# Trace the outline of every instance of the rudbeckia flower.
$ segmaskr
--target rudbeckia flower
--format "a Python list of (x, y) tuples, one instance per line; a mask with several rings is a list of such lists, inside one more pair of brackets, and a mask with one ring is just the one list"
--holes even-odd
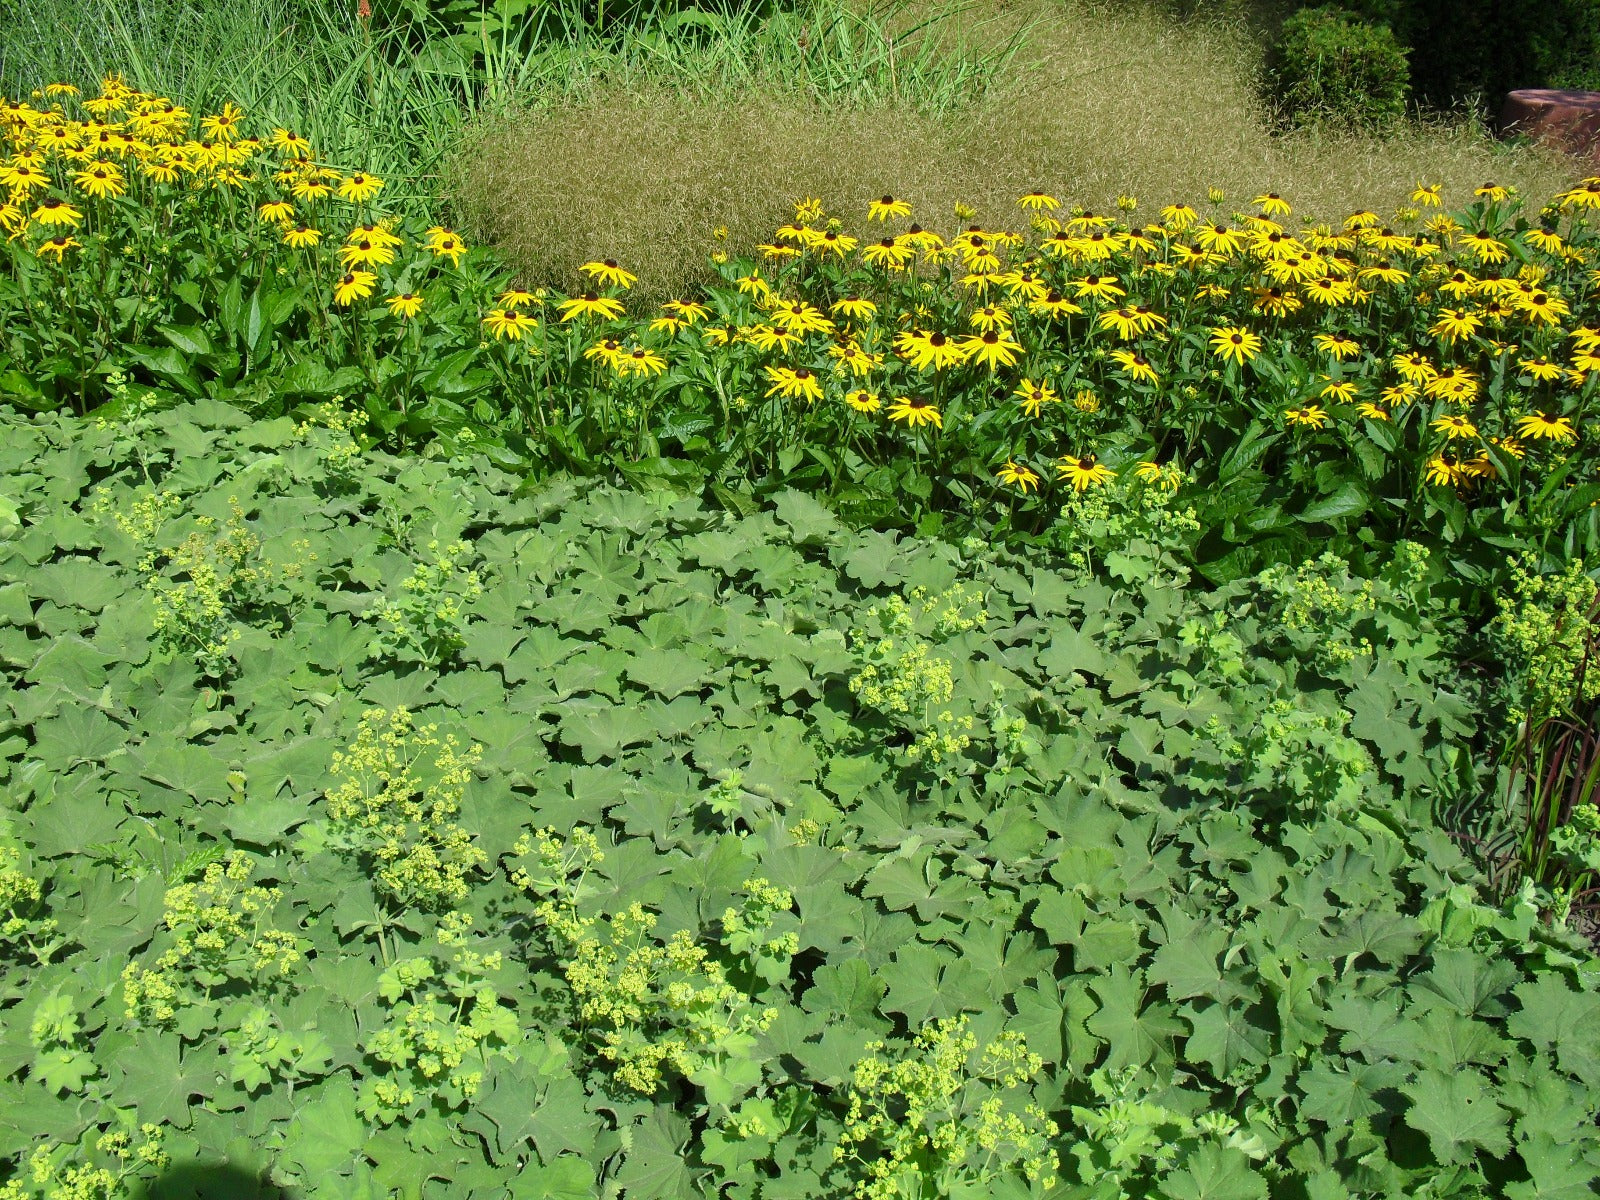
[(666, 362), (662, 356), (647, 348), (635, 346), (616, 359), (613, 365), (622, 374), (647, 376), (660, 374), (665, 370)]
[(615, 320), (623, 315), (624, 307), (621, 301), (608, 297), (601, 297), (592, 291), (566, 301), (559, 306), (560, 318), (563, 323), (588, 315), (597, 316), (605, 320)]
[(238, 137), (245, 113), (230, 101), (224, 104), (219, 113), (201, 118), (201, 130), (206, 137), (222, 143), (230, 143)]
[(1576, 432), (1570, 420), (1564, 416), (1546, 412), (1537, 412), (1523, 417), (1518, 421), (1517, 432), (1520, 437), (1552, 440), (1559, 443), (1576, 440)]
[(1052, 211), (1060, 207), (1060, 200), (1042, 191), (1032, 191), (1017, 199), (1019, 207), (1026, 211)]
[(1363, 402), (1357, 406), (1357, 414), (1364, 418), (1375, 421), (1386, 422), (1391, 419), (1389, 410), (1379, 405), (1368, 402)]
[(1476, 426), (1465, 416), (1458, 414), (1447, 414), (1431, 422), (1431, 428), (1440, 433), (1448, 440), (1475, 438), (1479, 435)]
[(1058, 477), (1069, 482), (1076, 492), (1082, 493), (1090, 488), (1102, 485), (1115, 477), (1115, 473), (1098, 462), (1093, 454), (1077, 456), (1064, 456), (1058, 459), (1056, 465)]
[(1455, 457), (1451, 455), (1438, 454), (1428, 459), (1425, 465), (1425, 479), (1430, 485), (1459, 486), (1467, 482), (1469, 478)]
[(349, 270), (340, 279), (334, 288), (334, 298), (336, 303), (342, 306), (347, 306), (357, 299), (363, 299), (371, 295), (376, 282), (376, 276), (371, 272), (360, 270)]
[(628, 289), (637, 281), (637, 277), (624, 269), (613, 259), (589, 261), (578, 268), (589, 276), (591, 280), (597, 281), (605, 286), (613, 286)]
[(503, 337), (518, 342), (525, 331), (537, 328), (537, 320), (530, 315), (518, 311), (497, 307), (492, 309), (482, 320), (482, 324), (489, 329), (497, 340)]
[(766, 396), (780, 395), (785, 398), (804, 399), (810, 402), (820, 400), (823, 394), (820, 380), (810, 369), (766, 366), (762, 369), (773, 385), (766, 390)]
[(1092, 274), (1080, 279), (1068, 281), (1074, 289), (1076, 299), (1091, 298), (1110, 301), (1125, 297), (1126, 292), (1119, 284), (1118, 278), (1113, 275)]
[(885, 221), (892, 217), (909, 217), (912, 210), (910, 204), (902, 200), (898, 200), (891, 195), (884, 195), (881, 199), (873, 201), (869, 205), (868, 220), (876, 220)]
[(1289, 215), (1292, 207), (1278, 194), (1271, 191), (1255, 198), (1252, 202), (1259, 207), (1265, 215), (1272, 216)]
[(1330, 420), (1327, 413), (1320, 405), (1309, 404), (1302, 407), (1285, 410), (1284, 415), (1287, 424), (1294, 426), (1304, 426), (1314, 429), (1326, 428)]
[(258, 214), (263, 221), (281, 225), (287, 224), (293, 215), (293, 206), (286, 201), (277, 200), (264, 203), (258, 207)]
[(337, 189), (337, 195), (342, 199), (355, 203), (364, 203), (378, 194), (384, 186), (383, 180), (371, 175), (358, 173), (341, 179)]
[(457, 234), (440, 229), (434, 231), (430, 231), (427, 244), (428, 248), (436, 258), (450, 257), (453, 266), (458, 266), (460, 258), (466, 253), (466, 244)]
[(316, 229), (303, 225), (284, 230), (283, 241), (293, 248), (307, 248), (317, 245), (321, 237), (321, 232)]
[(1458, 341), (1471, 337), (1477, 332), (1482, 323), (1479, 315), (1469, 310), (1441, 308), (1437, 319), (1433, 325), (1429, 327), (1429, 333), (1442, 338), (1453, 345)]
[(1484, 198), (1493, 202), (1502, 202), (1508, 199), (1510, 194), (1510, 189), (1492, 182), (1487, 182), (1474, 189), (1474, 197)]
[(393, 314), (397, 317), (407, 319), (415, 317), (423, 305), (423, 297), (417, 293), (406, 292), (390, 296), (385, 302)]
[(1036, 418), (1040, 415), (1045, 404), (1058, 402), (1059, 398), (1047, 382), (1036, 384), (1030, 379), (1024, 378), (1012, 394), (1021, 400), (1021, 408), (1027, 416)]
[(1037, 490), (1040, 480), (1038, 474), (1025, 465), (1017, 463), (1013, 460), (1008, 460), (996, 473), (997, 479), (1002, 483), (1016, 487), (1025, 494), (1031, 489)]
[(870, 265), (877, 266), (896, 271), (903, 269), (910, 261), (913, 256), (913, 249), (894, 238), (883, 238), (866, 246), (861, 253), (862, 259)]
[(346, 245), (340, 249), (340, 259), (343, 266), (387, 265), (395, 261), (395, 253), (393, 248), (363, 239)]
[(310, 142), (298, 133), (282, 128), (275, 128), (269, 139), (269, 144), (279, 150), (286, 158), (297, 159), (308, 159), (312, 156)]
[(885, 414), (892, 420), (903, 422), (912, 428), (917, 428), (924, 424), (930, 424), (942, 430), (942, 417), (937, 408), (929, 402), (920, 398), (896, 397), (891, 403)]
[(940, 332), (911, 331), (899, 334), (895, 339), (895, 349), (903, 357), (908, 359), (913, 367), (920, 372), (929, 369), (940, 370), (961, 364), (965, 356), (963, 351), (951, 338)]
[(1438, 207), (1441, 203), (1441, 197), (1442, 185), (1437, 183), (1429, 184), (1418, 183), (1409, 197), (1411, 202), (1425, 207)]
[(873, 302), (852, 294), (834, 302), (830, 307), (830, 312), (853, 319), (862, 320), (870, 319), (877, 311), (877, 306)]
[(1000, 367), (1013, 365), (1024, 348), (1019, 343), (1009, 338), (1002, 329), (995, 328), (975, 336), (966, 337), (960, 344), (962, 352), (968, 362), (976, 362), (994, 371)]
[(1120, 365), (1124, 371), (1136, 380), (1152, 383), (1158, 382), (1159, 376), (1155, 369), (1143, 355), (1138, 353), (1119, 349), (1110, 352), (1110, 357)]
[(1319, 333), (1313, 336), (1313, 343), (1320, 349), (1341, 361), (1347, 360), (1360, 352), (1360, 344), (1353, 339), (1341, 334)]
[(1242, 365), (1257, 355), (1264, 344), (1260, 336), (1241, 326), (1215, 327), (1211, 332), (1211, 345), (1213, 353), (1225, 360), (1231, 360)]
[(68, 249), (81, 248), (81, 244), (74, 238), (64, 235), (57, 235), (43, 242), (36, 250), (36, 254), (41, 257), (54, 254), (59, 264)]
[(834, 328), (833, 323), (816, 308), (799, 300), (785, 302), (775, 307), (770, 314), (772, 323), (793, 333), (802, 334), (817, 332), (829, 332)]
[(852, 410), (864, 413), (876, 412), (880, 406), (880, 401), (877, 394), (863, 389), (857, 389), (845, 393), (845, 402)]
[(46, 226), (55, 226), (59, 225), (75, 228), (83, 222), (83, 213), (67, 202), (55, 197), (49, 197), (38, 206), (32, 215), (33, 222)]

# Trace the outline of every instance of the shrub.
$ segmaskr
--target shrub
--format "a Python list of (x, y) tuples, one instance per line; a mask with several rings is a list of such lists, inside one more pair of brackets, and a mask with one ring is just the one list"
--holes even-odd
[(1387, 26), (1369, 23), (1341, 7), (1326, 5), (1301, 10), (1285, 21), (1274, 54), (1273, 81), (1280, 115), (1295, 126), (1324, 121), (1348, 122), (1364, 126), (1380, 125), (1404, 116), (1409, 87), (1407, 53)]

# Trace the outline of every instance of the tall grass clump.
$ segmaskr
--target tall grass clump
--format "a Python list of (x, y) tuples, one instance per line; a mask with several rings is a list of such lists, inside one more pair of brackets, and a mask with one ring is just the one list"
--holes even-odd
[[(1333, 221), (1383, 196), (1406, 195), (1419, 177), (1440, 181), (1459, 198), (1490, 178), (1537, 196), (1561, 189), (1576, 177), (1568, 162), (1538, 149), (1496, 146), (1470, 121), (1411, 123), (1386, 134), (1320, 129), (1276, 137), (1260, 94), (1264, 46), (1242, 17), (1181, 19), (1165, 11), (1034, 2), (943, 9), (920, 32), (919, 86), (940, 95), (975, 64), (989, 65), (985, 85), (949, 102), (909, 104), (863, 86), (831, 92), (803, 68), (817, 56), (815, 32), (783, 72), (691, 78), (612, 73), (555, 101), (529, 93), (514, 115), (480, 123), (471, 130), (452, 196), (480, 236), (495, 240), (530, 282), (570, 283), (573, 267), (599, 254), (631, 263), (649, 295), (672, 293), (703, 279), (711, 230), (724, 225), (733, 244), (746, 243), (782, 220), (795, 196), (815, 194), (836, 211), (856, 211), (884, 191), (907, 198), (929, 222), (948, 217), (957, 202), (976, 208), (979, 222), (1004, 223), (1017, 195), (1041, 186), (1098, 211), (1127, 193), (1158, 202), (1219, 188), (1232, 197), (1273, 190), (1293, 198), (1297, 212)], [(887, 40), (893, 20), (881, 17), (876, 36)]]

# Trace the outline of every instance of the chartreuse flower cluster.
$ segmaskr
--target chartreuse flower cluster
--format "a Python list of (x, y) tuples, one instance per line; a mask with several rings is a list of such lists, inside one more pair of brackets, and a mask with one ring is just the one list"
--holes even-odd
[(921, 588), (914, 589), (906, 596), (892, 595), (868, 610), (864, 625), (851, 631), (849, 641), (858, 666), (849, 680), (849, 690), (864, 703), (913, 736), (906, 753), (913, 762), (925, 758), (939, 765), (968, 749), (974, 724), (973, 714), (957, 715), (946, 707), (955, 692), (951, 661), (932, 654), (936, 643), (981, 626), (987, 618), (981, 594), (972, 594), (959, 582), (936, 596)]
[[(208, 1029), (215, 1014), (208, 1010), (221, 990), (233, 986), (270, 989), (286, 978), (303, 956), (303, 943), (293, 932), (272, 926), (269, 915), (282, 897), (281, 890), (248, 883), (257, 868), (248, 854), (235, 849), (224, 861), (208, 864), (198, 882), (184, 882), (166, 890), (163, 921), (167, 944), (147, 967), (130, 961), (122, 975), (126, 1020), (163, 1027), (177, 1022)], [(186, 1017), (186, 1009), (203, 1009), (193, 1017)]]
[(330, 844), (370, 864), (378, 890), (397, 908), (445, 909), (459, 904), (467, 897), (469, 876), (487, 861), (485, 853), (474, 844), (471, 833), (455, 820), (480, 750), (475, 744), (463, 752), (452, 735), (440, 735), (435, 724), (418, 725), (405, 706), (390, 710), (375, 708), (364, 711), (352, 746), (333, 755), (330, 772), (336, 781), (326, 794)]
[(1354, 635), (1351, 627), (1377, 609), (1373, 580), (1361, 580), (1354, 588), (1340, 587), (1337, 581), (1349, 579), (1349, 564), (1330, 551), (1297, 567), (1279, 566), (1267, 569), (1257, 578), (1264, 593), (1277, 599), (1281, 623), (1289, 631), (1313, 631), (1320, 635), (1316, 651), (1319, 660), (1334, 669), (1347, 665), (1361, 655), (1373, 652), (1370, 639)]
[(1600, 672), (1585, 669), (1600, 587), (1585, 571), (1583, 560), (1573, 560), (1558, 574), (1539, 574), (1529, 562), (1513, 562), (1509, 594), (1500, 598), (1500, 610), (1490, 627), (1492, 635), (1514, 669), (1512, 676), (1523, 681), (1523, 693), (1514, 705), (1513, 721), (1526, 718), (1535, 723), (1600, 697)]
[(171, 1156), (164, 1147), (165, 1129), (151, 1122), (133, 1124), (129, 1113), (118, 1128), (107, 1130), (96, 1139), (91, 1152), (70, 1145), (42, 1143), (35, 1148), (18, 1175), (0, 1186), (0, 1200), (118, 1200), (138, 1194), (138, 1188), (170, 1164)]
[(1041, 1106), (1028, 1099), (1027, 1084), (1042, 1070), (1042, 1059), (1028, 1050), (1024, 1036), (1007, 1030), (982, 1046), (964, 1016), (937, 1021), (915, 1035), (908, 1050), (894, 1054), (884, 1041), (869, 1043), (853, 1071), (848, 1090), (848, 1107), (833, 1157), (856, 1177), (852, 1194), (862, 1200), (878, 1200), (988, 1194), (1004, 1179), (1023, 1179), (1045, 1191), (1055, 1186), (1059, 1159), (1053, 1143), (1060, 1131)]
[(381, 626), (372, 643), (373, 654), (433, 666), (454, 656), (464, 644), (465, 607), (482, 594), (482, 582), (478, 572), (464, 565), (472, 550), (466, 543), (458, 541), (442, 546), (435, 540), (428, 543), (429, 560), (415, 564), (410, 576), (400, 583), (402, 595), (395, 599), (381, 598), (365, 616)]
[(743, 885), (740, 903), (724, 911), (720, 933), (711, 936), (680, 929), (664, 939), (655, 932), (659, 917), (637, 902), (614, 914), (587, 914), (579, 907), (587, 874), (603, 857), (593, 833), (579, 826), (566, 841), (547, 828), (524, 835), (515, 846), (511, 880), (540, 898), (535, 912), (570, 991), (580, 1023), (597, 1057), (608, 1064), (618, 1084), (643, 1095), (655, 1095), (670, 1079), (681, 1078), (705, 1088), (708, 1095), (725, 1104), (760, 1081), (760, 1068), (750, 1060), (757, 1036), (777, 1017), (777, 1009), (757, 1006), (753, 995), (786, 979), (799, 942), (795, 931), (775, 932), (774, 925), (794, 907), (792, 894), (760, 878)]
[(0, 841), (0, 957), (25, 956), (37, 965), (47, 962), (63, 945), (56, 921), (45, 913), (42, 884), (24, 868), (21, 850)]
[(367, 1117), (385, 1124), (415, 1117), (436, 1104), (459, 1110), (479, 1094), (491, 1062), (497, 1057), (510, 1057), (522, 1036), (515, 1012), (504, 1003), (491, 978), (503, 966), (501, 953), (476, 950), (470, 943), (470, 916), (451, 912), (441, 921), (437, 941), (454, 951), (448, 962), (433, 954), (403, 958), (392, 964), (379, 979), (379, 993), (388, 1005), (383, 1025), (374, 1032), (363, 1048), (381, 1069), (361, 1082), (357, 1108)]

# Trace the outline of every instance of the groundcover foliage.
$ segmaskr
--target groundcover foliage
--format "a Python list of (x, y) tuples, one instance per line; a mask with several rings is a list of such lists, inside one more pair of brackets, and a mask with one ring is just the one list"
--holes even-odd
[(0, 1196), (112, 1196), (160, 1179), (166, 1163), (220, 1160), (315, 1197), (846, 1196), (1581, 1196), (1600, 1175), (1591, 1097), (1600, 1085), (1600, 974), (1577, 940), (1541, 922), (1532, 900), (1485, 904), (1472, 866), (1428, 812), (1475, 793), (1475, 699), (1429, 619), (1427, 552), (1402, 544), (1377, 578), (1356, 580), (1333, 558), (1196, 594), (1169, 558), (1152, 552), (1110, 583), (1083, 566), (999, 548), (849, 531), (812, 498), (791, 490), (744, 518), (685, 499), (560, 483), (532, 490), (482, 458), (408, 459), (361, 451), (337, 414), (253, 422), (226, 405), (203, 401), (115, 425), (6, 417), (0, 443), (0, 661), (6, 676), (0, 755)]

